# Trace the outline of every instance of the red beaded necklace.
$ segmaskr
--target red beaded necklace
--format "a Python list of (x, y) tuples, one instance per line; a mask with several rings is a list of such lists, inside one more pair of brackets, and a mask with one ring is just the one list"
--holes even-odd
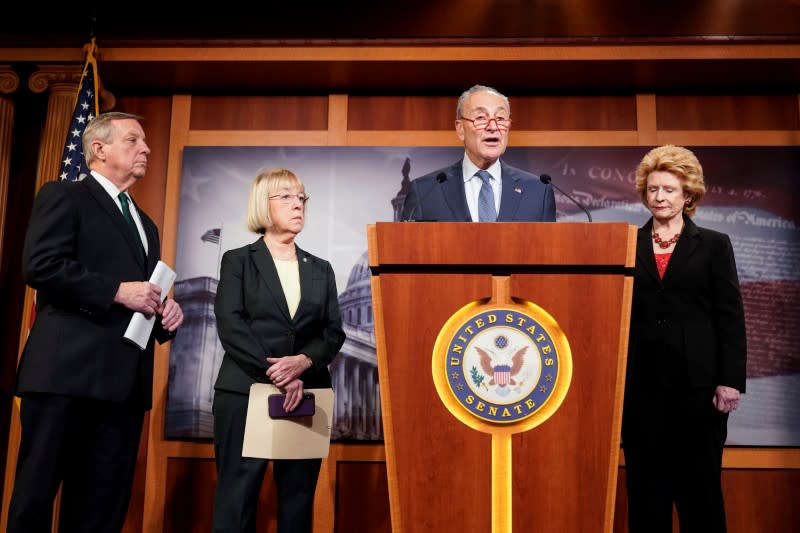
[(676, 234), (670, 239), (667, 241), (663, 241), (660, 237), (657, 232), (653, 231), (652, 236), (655, 243), (658, 244), (661, 249), (665, 249), (670, 247), (673, 244), (677, 243), (681, 234), (680, 231)]

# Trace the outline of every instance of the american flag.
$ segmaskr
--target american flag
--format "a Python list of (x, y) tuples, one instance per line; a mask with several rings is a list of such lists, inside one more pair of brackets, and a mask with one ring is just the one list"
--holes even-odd
[(202, 242), (210, 242), (215, 244), (219, 244), (220, 237), (221, 233), (221, 228), (216, 228), (207, 230), (201, 237)]
[(83, 179), (89, 172), (84, 159), (82, 148), (82, 141), (83, 133), (88, 123), (99, 114), (98, 99), (98, 83), (95, 40), (93, 37), (91, 43), (86, 46), (87, 54), (69, 130), (66, 139), (61, 162), (61, 171), (59, 177), (62, 180), (74, 181)]

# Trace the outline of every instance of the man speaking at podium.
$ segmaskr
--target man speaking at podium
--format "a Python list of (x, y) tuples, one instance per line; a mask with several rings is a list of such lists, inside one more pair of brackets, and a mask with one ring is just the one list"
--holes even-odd
[(555, 222), (555, 200), (552, 186), (543, 183), (534, 175), (506, 164), (500, 160), (507, 147), (511, 119), (509, 99), (491, 87), (476, 84), (461, 95), (456, 108), (455, 130), (465, 149), (465, 157), (452, 165), (411, 181), (404, 206), (402, 219), (408, 221), (470, 222), (519, 221)]

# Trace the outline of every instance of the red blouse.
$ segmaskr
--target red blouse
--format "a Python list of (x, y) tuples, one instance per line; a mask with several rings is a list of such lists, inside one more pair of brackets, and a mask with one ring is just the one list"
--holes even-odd
[(673, 252), (669, 252), (667, 253), (654, 253), (655, 260), (658, 272), (661, 279), (663, 279), (668, 263)]

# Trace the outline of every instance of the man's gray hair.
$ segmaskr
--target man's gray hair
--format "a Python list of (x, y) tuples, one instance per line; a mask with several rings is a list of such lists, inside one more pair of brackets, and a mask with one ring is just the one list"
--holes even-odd
[(457, 102), (456, 115), (456, 119), (459, 119), (463, 117), (462, 112), (465, 101), (473, 94), (481, 92), (486, 92), (494, 94), (502, 98), (510, 114), (511, 113), (510, 104), (508, 98), (497, 90), (491, 87), (482, 85), (475, 85), (462, 93)]
[(84, 131), (82, 139), (82, 145), (84, 157), (87, 167), (90, 166), (94, 159), (94, 155), (91, 149), (92, 141), (99, 140), (105, 143), (111, 143), (113, 140), (113, 132), (111, 123), (115, 121), (130, 119), (140, 121), (144, 119), (141, 116), (129, 113), (117, 112), (107, 112), (99, 115), (90, 122)]

